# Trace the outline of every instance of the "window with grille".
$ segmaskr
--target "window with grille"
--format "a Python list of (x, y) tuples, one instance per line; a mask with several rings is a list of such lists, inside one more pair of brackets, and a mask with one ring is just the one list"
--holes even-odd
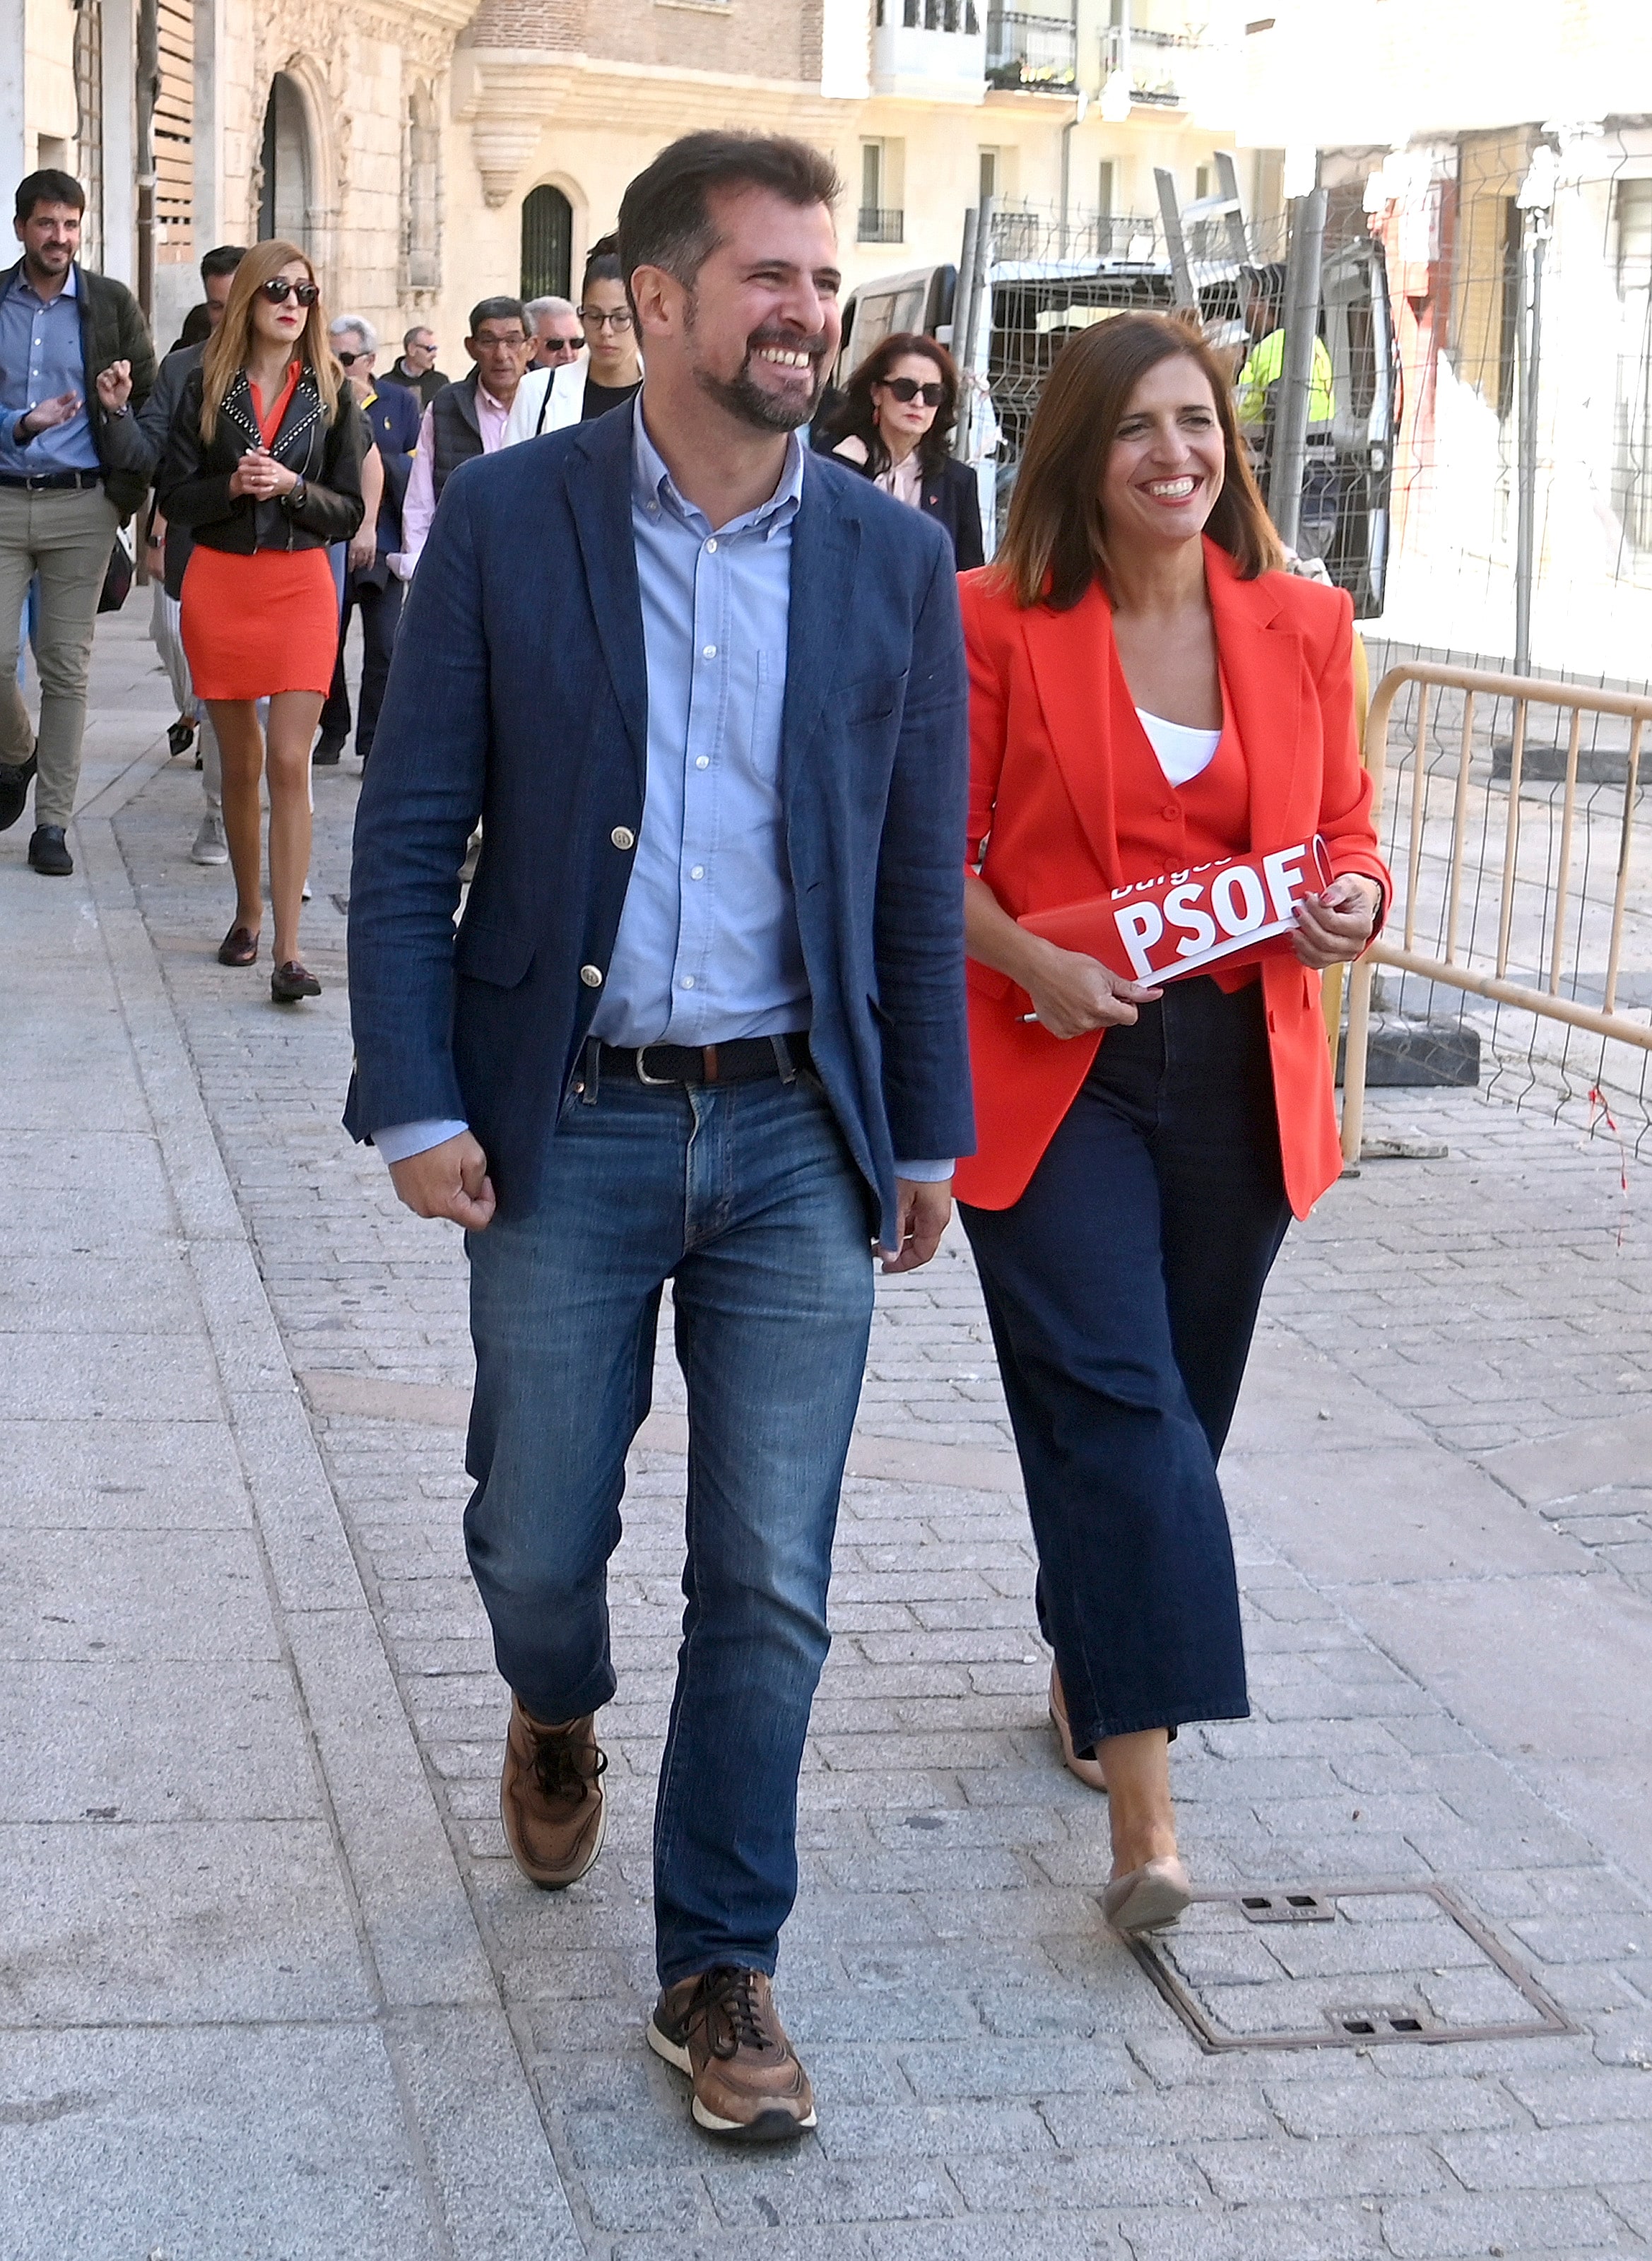
[(556, 187), (543, 183), (532, 190), (523, 201), (521, 219), (521, 296), (525, 299), (549, 296), (569, 297), (571, 286), (571, 208), (568, 198)]
[(1652, 554), (1652, 178), (1620, 182), (1615, 192), (1616, 279), (1620, 313), (1612, 472), (1612, 501), (1627, 542), (1636, 551)]

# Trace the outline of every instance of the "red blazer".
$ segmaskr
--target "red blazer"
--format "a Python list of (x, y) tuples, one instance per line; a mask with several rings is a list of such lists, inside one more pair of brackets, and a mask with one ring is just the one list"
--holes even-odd
[[(1124, 793), (1152, 794), (1151, 822), (1166, 791), (1133, 762), (1120, 774), (1112, 750), (1133, 717), (1121, 671), (1113, 662), (1110, 605), (1096, 585), (1070, 611), (1020, 607), (988, 571), (963, 576), (959, 585), (970, 672), (972, 765), (968, 836), (972, 854), (986, 841), (981, 875), (1012, 916), (1085, 900), (1141, 874), (1121, 872), (1114, 815)], [(1333, 873), (1361, 872), (1392, 889), (1370, 820), (1371, 782), (1359, 758), (1353, 677), (1352, 605), (1347, 593), (1280, 571), (1242, 581), (1228, 553), (1205, 539), (1206, 571), (1223, 672), (1250, 775), (1251, 848), (1267, 850), (1318, 831), (1325, 836)], [(1031, 1001), (1009, 978), (971, 958), (966, 968), (978, 1150), (958, 1164), (954, 1191), (965, 1203), (999, 1209), (1018, 1199), (1092, 1065), (1102, 1032), (1066, 1041), (1022, 1020)], [(1295, 1215), (1304, 1217), (1341, 1170), (1319, 974), (1282, 955), (1261, 967), (1287, 1189)]]

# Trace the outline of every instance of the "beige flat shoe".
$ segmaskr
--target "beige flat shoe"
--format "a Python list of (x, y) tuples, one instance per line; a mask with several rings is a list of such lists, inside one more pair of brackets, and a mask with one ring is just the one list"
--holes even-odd
[(1052, 1665), (1049, 1690), (1049, 1716), (1058, 1735), (1065, 1764), (1070, 1772), (1088, 1788), (1106, 1794), (1107, 1786), (1101, 1765), (1095, 1758), (1081, 1758), (1075, 1753), (1064, 1693), (1057, 1669)]
[(1189, 1876), (1179, 1856), (1160, 1856), (1108, 1883), (1102, 1896), (1102, 1911), (1110, 1926), (1122, 1934), (1131, 1934), (1159, 1930), (1175, 1924), (1192, 1900), (1192, 1891)]

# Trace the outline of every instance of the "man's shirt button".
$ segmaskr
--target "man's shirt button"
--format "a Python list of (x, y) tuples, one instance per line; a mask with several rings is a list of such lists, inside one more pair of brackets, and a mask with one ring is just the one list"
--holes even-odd
[(708, 659), (716, 657), (717, 647), (712, 643), (708, 643), (702, 648), (702, 657)]
[(683, 978), (680, 986), (684, 990), (692, 990), (695, 986), (695, 979), (691, 975)]
[(696, 758), (695, 764), (696, 768), (702, 771), (709, 767), (709, 757), (702, 755)]
[(585, 986), (593, 988), (601, 986), (604, 978), (601, 970), (594, 965), (587, 964), (579, 968), (579, 978)]
[(617, 849), (628, 851), (635, 844), (635, 835), (630, 829), (621, 825), (613, 829), (610, 835), (611, 843)]
[(703, 865), (697, 865), (691, 867), (690, 875), (691, 879), (697, 881), (702, 879), (704, 876), (704, 869)]

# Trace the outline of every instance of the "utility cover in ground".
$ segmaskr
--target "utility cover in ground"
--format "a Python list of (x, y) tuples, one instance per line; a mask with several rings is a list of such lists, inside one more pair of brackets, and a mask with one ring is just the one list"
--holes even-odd
[(1131, 1944), (1138, 1962), (1205, 2049), (1336, 2047), (1510, 2038), (1573, 2031), (1573, 2026), (1525, 1967), (1448, 1888), (1435, 1883), (1260, 1885), (1198, 1896), (1177, 1928)]

